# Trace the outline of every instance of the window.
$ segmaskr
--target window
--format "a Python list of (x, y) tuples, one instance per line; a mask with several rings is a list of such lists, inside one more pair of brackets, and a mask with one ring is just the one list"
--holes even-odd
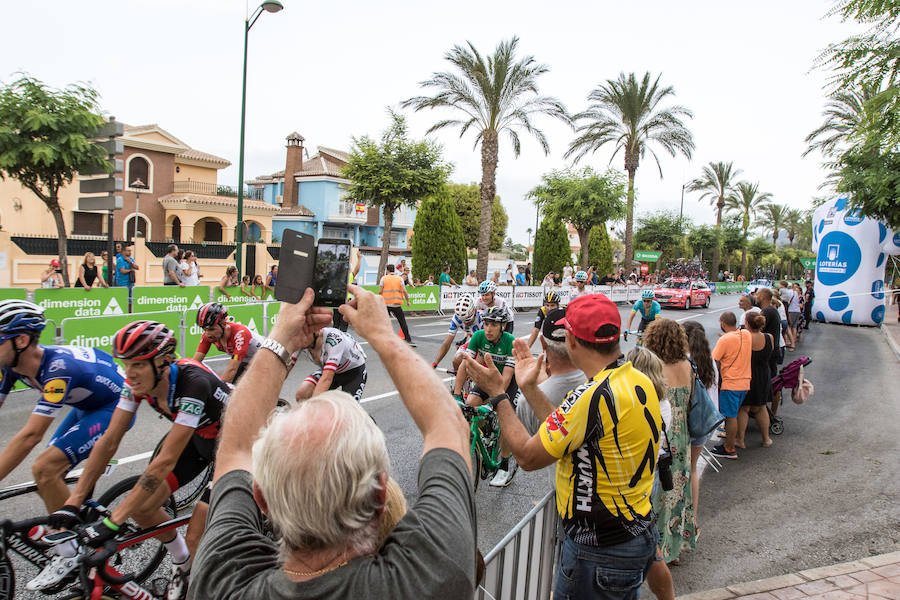
[(128, 162), (127, 178), (125, 183), (127, 188), (134, 191), (149, 191), (151, 181), (150, 164), (148, 160), (141, 156), (132, 156)]
[[(131, 214), (126, 222), (126, 240), (133, 240), (136, 236), (141, 237), (148, 238), (148, 226), (147, 222), (143, 216), (138, 216)], [(137, 223), (137, 231), (135, 231), (135, 223)]]
[(172, 239), (174, 243), (181, 243), (181, 222), (179, 217), (175, 216), (172, 222)]
[(221, 242), (223, 239), (222, 225), (215, 221), (205, 221), (205, 230), (204, 241), (208, 242), (212, 241), (217, 242)]
[(329, 227), (323, 227), (323, 237), (328, 238), (349, 238), (349, 232), (345, 229), (341, 228)]
[(103, 235), (103, 219), (104, 215), (100, 213), (82, 212), (75, 211), (73, 214), (73, 228), (72, 233), (78, 235)]
[(261, 228), (259, 224), (252, 222), (248, 223), (247, 243), (254, 243), (258, 242), (262, 240), (261, 232)]
[(390, 239), (390, 247), (401, 247), (401, 236), (404, 235), (400, 232), (391, 232)]

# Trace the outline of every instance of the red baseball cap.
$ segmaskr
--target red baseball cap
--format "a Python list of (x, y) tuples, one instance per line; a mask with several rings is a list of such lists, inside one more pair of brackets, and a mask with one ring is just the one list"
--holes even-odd
[[(617, 306), (605, 295), (601, 293), (594, 293), (580, 296), (571, 301), (566, 308), (565, 318), (557, 323), (564, 325), (567, 331), (576, 337), (587, 342), (606, 343), (618, 340), (621, 327), (621, 320)], [(617, 331), (614, 335), (603, 337), (598, 336), (599, 329), (605, 325), (614, 325)]]
[(51, 262), (51, 266), (57, 267), (55, 266), (60, 266), (60, 263), (58, 259), (52, 259)]

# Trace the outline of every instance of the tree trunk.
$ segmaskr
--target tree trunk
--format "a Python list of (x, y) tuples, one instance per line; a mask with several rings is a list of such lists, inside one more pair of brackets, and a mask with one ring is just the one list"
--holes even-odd
[(384, 275), (388, 259), (390, 245), (391, 231), (395, 209), (394, 202), (388, 201), (383, 204), (383, 209), (384, 230), (382, 238), (382, 247), (377, 277), (378, 281)]
[(627, 273), (631, 272), (634, 254), (633, 241), (633, 222), (634, 204), (635, 200), (634, 195), (634, 182), (637, 166), (637, 157), (631, 157), (626, 151), (625, 167), (628, 174), (627, 202), (626, 215), (625, 244), (623, 263)]
[(476, 266), (476, 275), (480, 282), (487, 279), (487, 275), (490, 245), (492, 214), (492, 205), (496, 190), (495, 178), (498, 159), (498, 140), (496, 131), (487, 130), (483, 132), (481, 148), (482, 179), (480, 187), (480, 197), (481, 201), (477, 259)]
[(746, 271), (747, 265), (747, 259), (746, 248), (742, 248), (741, 259), (741, 274), (745, 281), (747, 279), (747, 275)]
[(58, 238), (58, 256), (64, 284), (68, 289), (70, 283), (67, 265), (67, 241), (65, 225), (60, 207), (58, 202), (58, 198), (55, 192), (51, 192), (47, 205), (54, 219), (56, 225)]
[(711, 276), (717, 276), (719, 270), (720, 260), (721, 228), (722, 218), (722, 214), (725, 203), (724, 200), (724, 196), (720, 195), (717, 204), (717, 212), (716, 229), (717, 239), (713, 255), (713, 263), (711, 271)]
[(590, 229), (578, 229), (577, 232), (579, 237), (579, 241), (581, 245), (581, 269), (587, 271), (589, 264), (589, 248), (588, 246)]

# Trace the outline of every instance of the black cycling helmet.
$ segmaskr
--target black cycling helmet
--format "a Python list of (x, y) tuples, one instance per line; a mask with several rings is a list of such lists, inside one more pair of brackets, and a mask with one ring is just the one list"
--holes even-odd
[(221, 325), (225, 323), (228, 315), (227, 308), (221, 304), (216, 302), (211, 302), (204, 305), (197, 311), (196, 322), (198, 326), (205, 329), (214, 325)]
[(551, 290), (546, 292), (543, 299), (543, 303), (551, 303), (560, 304), (560, 295), (556, 292)]
[(482, 315), (483, 322), (495, 322), (504, 324), (509, 322), (510, 318), (505, 308), (501, 308), (496, 306), (493, 306), (484, 311)]

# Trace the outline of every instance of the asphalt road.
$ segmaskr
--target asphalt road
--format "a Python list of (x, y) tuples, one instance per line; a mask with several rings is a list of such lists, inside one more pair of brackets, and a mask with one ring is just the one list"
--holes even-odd
[[(696, 550), (682, 555), (682, 566), (673, 569), (677, 593), (681, 594), (871, 555), (896, 548), (900, 538), (900, 482), (887, 471), (898, 461), (898, 394), (895, 387), (900, 365), (877, 329), (814, 324), (794, 357), (806, 354), (814, 359), (806, 374), (816, 386), (815, 396), (805, 405), (784, 404), (785, 432), (770, 449), (758, 448), (754, 422), (748, 435), (749, 445), (737, 461), (725, 461), (723, 472), (704, 471), (701, 488), (700, 519), (702, 535)], [(364, 345), (368, 355), (368, 382), (362, 403), (384, 432), (391, 457), (392, 472), (411, 503), (415, 500), (418, 461), (423, 442), (377, 355)], [(483, 484), (477, 493), (478, 545), (486, 554), (550, 489), (548, 472), (520, 472), (508, 488), (496, 489)], [(148, 409), (141, 409), (136, 426), (125, 438), (116, 458), (139, 457), (152, 450), (169, 426)], [(711, 309), (663, 310), (663, 317), (702, 322), (713, 345), (718, 335), (718, 314), (728, 309), (739, 315), (736, 296), (714, 297)], [(447, 316), (409, 319), (418, 353), (430, 364), (446, 332)], [(37, 395), (33, 391), (14, 393), (5, 404), (0, 422), (0, 440), (9, 440), (27, 419)], [(32, 516), (44, 511), (38, 496), (31, 495), (4, 501), (0, 516)], [(142, 472), (146, 458), (121, 466), (97, 486), (100, 491), (121, 477)], [(309, 363), (300, 363), (285, 383), (282, 395), (290, 398), (302, 378), (313, 369)], [(29, 464), (37, 451), (3, 482), (4, 486), (31, 480)], [(519, 337), (531, 333), (533, 312), (517, 314), (515, 333)], [(631, 307), (619, 307), (624, 321)], [(442, 367), (450, 366), (450, 355), (441, 362)], [(210, 363), (222, 370), (223, 361)], [(634, 343), (630, 341), (622, 346), (627, 351)]]

